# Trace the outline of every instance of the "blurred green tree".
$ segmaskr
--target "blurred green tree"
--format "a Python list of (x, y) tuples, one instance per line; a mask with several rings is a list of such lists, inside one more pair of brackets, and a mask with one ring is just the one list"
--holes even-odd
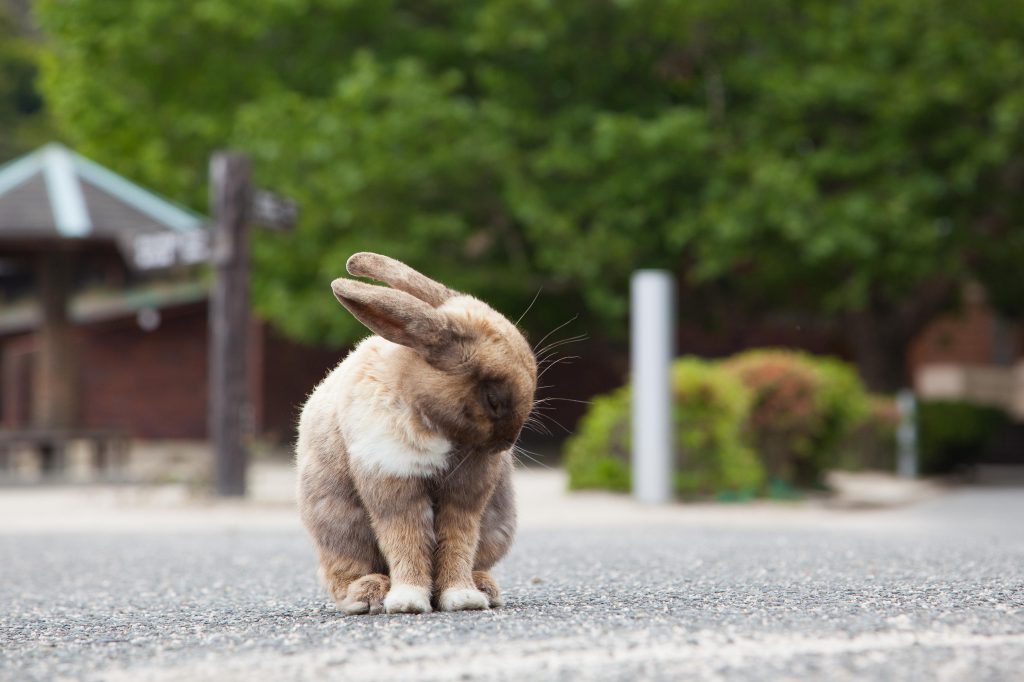
[[(605, 0), (598, 2), (535, 0), (266, 0), (262, 2), (148, 0), (127, 2), (39, 0), (40, 17), (53, 42), (44, 89), (64, 129), (81, 149), (115, 168), (198, 205), (202, 202), (207, 154), (228, 143), (253, 153), (260, 181), (297, 197), (305, 209), (301, 227), (291, 236), (261, 236), (256, 245), (256, 305), (292, 335), (311, 340), (347, 341), (360, 332), (323, 292), (353, 249), (383, 249), (514, 310), (530, 299), (538, 285), (577, 296), (613, 331), (626, 314), (627, 277), (638, 266), (671, 267), (684, 277), (695, 294), (724, 291), (728, 304), (753, 315), (769, 310), (794, 311), (831, 320), (848, 339), (871, 386), (890, 389), (904, 381), (905, 345), (928, 319), (953, 300), (964, 278), (981, 278), (1008, 313), (1024, 299), (1021, 180), (1024, 176), (1024, 4), (1019, 0), (858, 0), (841, 4), (827, 0)], [(530, 314), (547, 323), (552, 310), (542, 304)]]
[(0, 163), (47, 141), (52, 134), (41, 94), (36, 87), (40, 49), (14, 6), (5, 2), (0, 4), (0, 132)]

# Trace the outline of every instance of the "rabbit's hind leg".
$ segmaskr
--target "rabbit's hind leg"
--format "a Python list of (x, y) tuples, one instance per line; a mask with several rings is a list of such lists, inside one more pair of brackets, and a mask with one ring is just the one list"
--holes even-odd
[(377, 572), (372, 572), (373, 568), (368, 563), (337, 555), (327, 556), (321, 553), (321, 576), (339, 609), (347, 615), (352, 615), (368, 613), (372, 615), (383, 612), (383, 601), (390, 587), (390, 580), (387, 575)]
[(472, 574), (475, 586), (482, 593), (487, 596), (489, 607), (494, 608), (504, 606), (504, 601), (501, 595), (500, 588), (488, 571), (482, 570), (474, 570)]
[(495, 489), (485, 509), (481, 520), (480, 535), (473, 564), (474, 571), (488, 571), (506, 555), (513, 541), (516, 529), (516, 521), (515, 504), (511, 478), (511, 461), (509, 461), (497, 484)]
[(313, 540), (318, 552), (321, 580), (342, 612), (347, 614), (376, 613), (382, 611), (382, 601), (390, 586), (387, 565), (379, 549), (369, 518), (351, 481), (347, 476), (337, 476), (325, 467), (315, 465), (319, 460), (314, 457), (301, 473), (299, 503), (302, 519)]
[(476, 588), (487, 596), (489, 607), (494, 608), (503, 606), (504, 602), (498, 584), (490, 574), (490, 570), (507, 552), (512, 543), (516, 526), (514, 500), (511, 481), (511, 462), (509, 462), (483, 514), (480, 536), (474, 561), (473, 580)]

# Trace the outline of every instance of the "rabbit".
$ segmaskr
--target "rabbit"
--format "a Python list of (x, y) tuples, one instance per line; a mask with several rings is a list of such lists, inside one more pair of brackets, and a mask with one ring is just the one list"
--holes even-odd
[(301, 518), (318, 551), (321, 578), (340, 610), (346, 614), (415, 613), (485, 609), (504, 605), (500, 590), (489, 571), (506, 553), (514, 537), (516, 518), (512, 485), (513, 447), (532, 408), (537, 381), (537, 365), (533, 351), (516, 325), (480, 300), (452, 290), (393, 258), (371, 253), (355, 253), (345, 264), (349, 274), (389, 284), (391, 288), (343, 278), (331, 282), (336, 299), (375, 334), (365, 339), (313, 390), (301, 412), (296, 450)]

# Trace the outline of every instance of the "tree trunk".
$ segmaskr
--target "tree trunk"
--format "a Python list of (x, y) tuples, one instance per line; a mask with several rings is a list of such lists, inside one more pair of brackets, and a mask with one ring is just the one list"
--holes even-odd
[(871, 311), (862, 311), (852, 315), (848, 329), (853, 345), (854, 357), (862, 377), (869, 389), (875, 392), (892, 393), (908, 386), (910, 382), (906, 358), (910, 338), (904, 338), (890, 321)]

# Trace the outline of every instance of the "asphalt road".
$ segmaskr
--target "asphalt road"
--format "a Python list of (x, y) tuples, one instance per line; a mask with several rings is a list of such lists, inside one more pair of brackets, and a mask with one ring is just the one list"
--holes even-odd
[(750, 509), (751, 523), (727, 522), (576, 524), (569, 518), (524, 528), (512, 554), (497, 570), (509, 606), (491, 612), (405, 616), (344, 617), (334, 611), (316, 585), (311, 547), (298, 527), (253, 524), (179, 529), (0, 533), (0, 679), (14, 681), (72, 679), (99, 680), (498, 680), (781, 679), (1024, 680), (1024, 489), (965, 490), (904, 509), (868, 513), (846, 512), (852, 522), (805, 523), (760, 507)]

